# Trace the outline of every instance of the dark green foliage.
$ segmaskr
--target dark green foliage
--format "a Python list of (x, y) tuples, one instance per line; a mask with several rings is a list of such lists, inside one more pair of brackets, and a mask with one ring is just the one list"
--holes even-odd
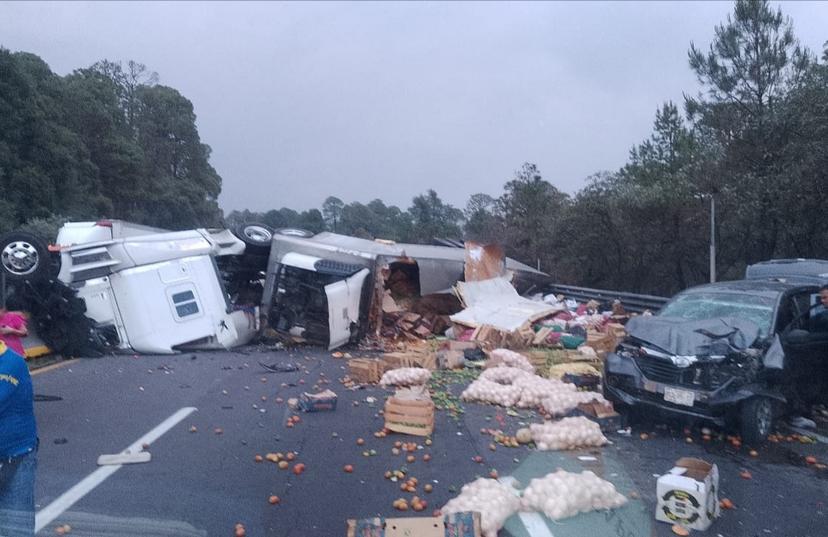
[(65, 77), (56, 76), (38, 56), (0, 49), (0, 187), (3, 191), (1, 230), (12, 229), (30, 221), (49, 222), (48, 228), (52, 228), (56, 214), (68, 220), (114, 218), (174, 229), (219, 224), (220, 214), (216, 200), (221, 188), (221, 179), (209, 163), (210, 148), (200, 142), (191, 103), (174, 89), (156, 85), (157, 75), (146, 73), (144, 66), (130, 61), (125, 71), (120, 64), (102, 61), (87, 69), (80, 69)]

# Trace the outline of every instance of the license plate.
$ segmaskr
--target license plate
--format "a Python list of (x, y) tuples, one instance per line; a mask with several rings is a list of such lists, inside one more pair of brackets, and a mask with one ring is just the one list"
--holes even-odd
[(694, 403), (695, 394), (691, 391), (665, 387), (664, 390), (664, 400), (675, 404), (692, 407)]

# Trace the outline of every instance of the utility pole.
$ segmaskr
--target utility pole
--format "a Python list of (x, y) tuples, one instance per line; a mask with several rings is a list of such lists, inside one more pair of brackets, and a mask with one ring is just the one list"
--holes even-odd
[(716, 283), (716, 254), (715, 231), (715, 198), (713, 192), (710, 195), (710, 270), (710, 283)]

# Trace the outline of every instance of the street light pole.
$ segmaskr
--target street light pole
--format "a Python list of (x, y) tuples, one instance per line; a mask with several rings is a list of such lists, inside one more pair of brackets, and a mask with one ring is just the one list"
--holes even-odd
[(711, 192), (710, 197), (710, 283), (716, 283), (716, 254), (715, 231), (715, 197)]

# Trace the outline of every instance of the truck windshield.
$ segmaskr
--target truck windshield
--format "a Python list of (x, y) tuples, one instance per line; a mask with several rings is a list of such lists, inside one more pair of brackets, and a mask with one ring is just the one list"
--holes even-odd
[(771, 325), (774, 302), (773, 298), (760, 296), (730, 293), (709, 293), (690, 293), (677, 296), (660, 310), (658, 315), (663, 316), (684, 318), (690, 320), (699, 320), (723, 317), (734, 317), (751, 321), (758, 325), (762, 335), (767, 335)]

